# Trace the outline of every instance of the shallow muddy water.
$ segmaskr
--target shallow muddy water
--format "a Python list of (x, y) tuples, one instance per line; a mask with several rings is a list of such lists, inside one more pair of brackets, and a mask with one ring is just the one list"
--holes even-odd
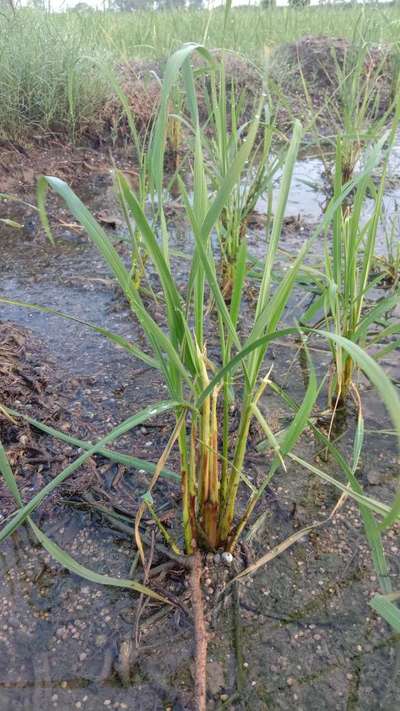
[[(348, 500), (332, 521), (324, 523), (338, 498), (333, 488), (310, 477), (293, 463), (272, 484), (255, 513), (265, 515), (263, 524), (229, 568), (208, 558), (204, 584), (209, 621), (208, 708), (352, 711), (375, 709), (391, 711), (400, 707), (400, 637), (374, 614), (367, 603), (378, 586), (356, 508)], [(192, 708), (192, 674), (193, 630), (184, 573), (177, 566), (155, 578), (155, 584), (179, 600), (182, 606), (163, 609), (149, 601), (138, 623), (138, 597), (125, 590), (94, 585), (60, 568), (35, 542), (24, 527), (0, 548), (0, 711), (97, 709), (183, 710)], [(11, 320), (44, 346), (40, 356), (48, 360), (60, 389), (71, 383), (67, 418), (77, 436), (83, 423), (85, 438), (93, 439), (135, 411), (163, 397), (161, 381), (123, 351), (82, 325), (30, 309), (1, 305), (2, 320)], [(146, 347), (98, 254), (84, 236), (64, 229), (54, 248), (37, 234), (22, 234), (1, 229), (1, 292), (9, 298), (44, 304), (115, 331)], [(77, 494), (64, 489), (50, 506), (40, 508), (35, 518), (48, 535), (83, 564), (110, 575), (128, 577), (135, 552), (129, 534), (117, 530)], [(367, 492), (386, 502), (392, 497), (399, 459), (393, 436), (380, 434), (389, 424), (384, 409), (366, 383), (361, 382), (368, 447), (363, 454), (358, 474)], [(307, 222), (318, 220), (322, 193), (301, 181), (313, 183), (321, 179), (320, 165), (304, 162), (299, 166), (287, 212), (302, 219), (283, 234), (284, 246), (294, 254), (307, 233)], [(95, 468), (95, 491), (133, 515), (148, 481), (143, 471), (119, 469), (98, 457)], [(237, 596), (228, 588), (223, 596), (217, 595), (233, 573), (300, 528), (316, 521), (322, 525), (239, 585)], [(288, 348), (278, 344), (272, 350), (275, 378), (294, 398), (302, 399), (305, 378), (294, 342)], [(156, 460), (170, 433), (168, 418), (125, 437), (119, 445), (124, 451)], [(387, 536), (385, 542), (394, 589), (400, 589), (399, 543), (396, 530)], [(159, 495), (161, 509), (177, 519), (178, 486), (162, 480)], [(276, 431), (285, 426), (288, 414), (274, 395), (267, 394), (262, 402)], [(249, 449), (247, 475), (256, 483), (263, 479), (266, 464), (265, 455), (256, 451), (256, 437)], [(344, 418), (343, 449), (350, 452), (354, 430), (354, 412)], [(318, 448), (310, 433), (299, 446), (298, 455), (313, 461)], [(92, 209), (116, 209), (104, 187), (91, 201)], [(248, 239), (253, 255), (262, 254), (263, 231), (253, 231)], [(187, 232), (178, 226), (173, 247), (184, 253), (188, 248)], [(329, 353), (314, 352), (318, 373), (327, 372)], [(41, 473), (46, 481), (62, 467), (51, 460)], [(392, 375), (398, 378), (398, 363), (394, 355), (384, 364)], [(188, 269), (178, 256), (176, 263), (179, 279), (183, 283)], [(154, 566), (166, 560), (156, 550)], [(44, 449), (50, 438), (39, 436)], [(336, 474), (332, 461), (323, 465)], [(292, 315), (297, 315), (295, 295)], [(134, 645), (140, 629), (140, 645)]]
[[(321, 158), (317, 156), (308, 156), (298, 161), (295, 166), (287, 203), (286, 212), (287, 217), (297, 218), (307, 223), (318, 223), (322, 217), (328, 199), (327, 194), (326, 166)], [(388, 165), (388, 185), (385, 191), (384, 200), (384, 215), (378, 230), (376, 252), (380, 256), (386, 254), (386, 237), (390, 235), (392, 228), (397, 236), (399, 232), (400, 184), (400, 135), (399, 142), (392, 150)], [(373, 199), (367, 199), (363, 213), (363, 219), (367, 220), (374, 208), (374, 203)], [(255, 208), (262, 214), (266, 212), (267, 206), (265, 197), (260, 197)], [(279, 185), (280, 173), (276, 174), (275, 186)], [(272, 206), (276, 205), (277, 192), (274, 192), (275, 198)]]

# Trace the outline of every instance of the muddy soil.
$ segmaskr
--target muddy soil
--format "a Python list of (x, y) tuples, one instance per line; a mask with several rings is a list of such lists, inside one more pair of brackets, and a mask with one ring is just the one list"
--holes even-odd
[[(368, 608), (368, 598), (378, 588), (356, 509), (348, 504), (332, 522), (303, 538), (298, 544), (241, 584), (236, 601), (229, 587), (221, 597), (217, 595), (236, 571), (309, 522), (323, 521), (337, 500), (332, 489), (312, 480), (292, 466), (268, 491), (257, 513), (266, 512), (266, 521), (229, 568), (211, 558), (206, 561), (204, 584), (210, 631), (209, 676), (209, 709), (218, 708), (228, 700), (227, 708), (286, 709), (292, 703), (303, 709), (396, 708), (398, 704), (398, 655), (400, 640)], [(137, 627), (138, 600), (128, 592), (93, 585), (61, 569), (33, 540), (26, 529), (21, 529), (2, 547), (1, 606), (1, 709), (139, 708), (144, 709), (191, 709), (193, 632), (189, 614), (185, 575), (178, 566), (155, 576), (151, 584), (180, 600), (180, 608), (163, 609), (149, 601)], [(83, 564), (110, 575), (127, 577), (134, 555), (131, 536), (116, 530), (83, 502), (77, 486), (72, 491), (64, 490), (35, 517), (44, 530)], [(391, 495), (398, 462), (392, 437), (379, 434), (386, 415), (367, 390), (363, 395), (368, 414), (366, 427), (373, 431), (359, 472), (367, 491), (384, 500)], [(100, 459), (96, 459), (94, 480), (80, 479), (84, 491), (89, 487), (105, 502), (135, 510), (139, 492), (144, 490), (146, 480), (138, 471), (113, 471)], [(301, 395), (301, 366), (281, 352), (278, 364), (280, 384), (288, 382), (292, 395)], [(24, 433), (48, 455), (48, 461), (41, 464), (42, 482), (62, 467), (54, 458), (59, 446), (32, 430)], [(399, 583), (397, 531), (387, 536), (386, 546), (395, 588)], [(97, 436), (104, 427), (102, 408), (93, 404), (86, 436)], [(248, 461), (248, 474), (256, 483), (263, 475), (266, 459), (253, 454)], [(37, 338), (19, 326), (18, 332), (31, 344), (31, 362), (38, 354), (42, 368), (46, 355), (43, 345), (37, 354)], [(282, 426), (286, 414), (272, 396), (264, 404), (276, 419), (276, 430)], [(134, 452), (147, 455), (150, 431), (139, 446), (143, 432), (135, 433)], [(72, 433), (85, 418), (85, 400), (80, 400), (81, 414), (70, 413)], [(313, 458), (316, 445), (311, 437), (303, 442), (299, 454)], [(116, 351), (114, 384), (119, 383), (124, 365)], [(69, 372), (53, 366), (53, 393), (57, 393), (57, 379)], [(140, 404), (157, 396), (154, 388), (141, 396)], [(175, 490), (163, 486), (165, 501)], [(156, 550), (153, 565), (164, 562)], [(240, 678), (241, 700), (234, 695)], [(32, 397), (32, 408), (37, 417), (39, 408)], [(349, 412), (349, 432), (355, 424)], [(23, 492), (28, 499), (33, 493), (28, 487)], [(82, 393), (85, 376), (78, 377)], [(27, 464), (15, 462), (18, 471)]]
[[(114, 161), (134, 181), (137, 173), (132, 164), (132, 149), (115, 152), (112, 158), (108, 151), (88, 146), (77, 146), (62, 140), (52, 140), (37, 143), (33, 142), (27, 147), (21, 145), (9, 144), (1, 146), (0, 157), (0, 192), (13, 195), (19, 198), (35, 203), (36, 178), (40, 175), (54, 175), (64, 180), (73, 187), (80, 186), (97, 181), (99, 189), (102, 182), (108, 183)], [(0, 203), (1, 217), (6, 211), (4, 204)]]

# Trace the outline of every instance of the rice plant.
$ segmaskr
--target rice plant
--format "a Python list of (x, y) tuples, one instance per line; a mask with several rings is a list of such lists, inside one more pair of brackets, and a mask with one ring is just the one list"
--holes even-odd
[[(378, 391), (400, 437), (400, 404), (397, 392), (378, 364), (354, 342), (337, 329), (324, 331), (284, 326), (287, 307), (308, 250), (339, 214), (343, 219), (342, 202), (352, 193), (362, 192), (379, 160), (382, 146), (378, 145), (360, 174), (336, 192), (323, 220), (283, 274), (277, 287), (272, 278), (293, 170), (302, 136), (302, 126), (296, 122), (284, 162), (274, 217), (266, 226), (265, 257), (254, 312), (250, 319), (246, 302), (247, 246), (243, 233), (236, 253), (231, 294), (228, 300), (218, 279), (218, 257), (212, 237), (245, 171), (246, 161), (251, 161), (259, 126), (259, 115), (247, 125), (246, 135), (239, 138), (226, 160), (227, 171), (214, 191), (210, 191), (190, 58), (196, 50), (213, 66), (213, 57), (202, 47), (189, 45), (173, 55), (167, 67), (159, 114), (145, 165), (159, 200), (160, 236), (154, 223), (148, 222), (143, 205), (144, 192), (135, 192), (123, 174), (115, 170), (115, 186), (133, 242), (139, 243), (144, 267), (151, 264), (163, 294), (158, 301), (164, 312), (155, 320), (146, 305), (141, 286), (115, 250), (106, 233), (65, 182), (53, 177), (42, 177), (38, 184), (38, 208), (49, 237), (53, 239), (44, 206), (48, 186), (60, 196), (95, 244), (119, 284), (145, 336), (150, 352), (99, 326), (87, 325), (160, 373), (170, 396), (132, 415), (96, 443), (82, 441), (5, 407), (6, 416), (25, 419), (39, 429), (80, 448), (79, 455), (25, 504), (4, 450), (0, 443), (0, 471), (17, 507), (0, 531), (0, 543), (25, 522), (49, 554), (71, 572), (99, 584), (124, 587), (168, 605), (169, 599), (136, 580), (105, 575), (81, 564), (48, 537), (33, 518), (36, 508), (90, 457), (97, 454), (128, 466), (142, 468), (152, 476), (137, 511), (134, 527), (137, 555), (145, 565), (142, 518), (147, 510), (176, 559), (192, 571), (191, 580), (196, 645), (195, 708), (205, 708), (206, 638), (200, 592), (201, 557), (198, 549), (233, 551), (272, 478), (284, 475), (288, 461), (337, 488), (341, 496), (330, 517), (348, 496), (358, 504), (382, 592), (370, 602), (397, 630), (399, 621), (382, 542), (382, 534), (400, 518), (400, 493), (390, 505), (365, 495), (356, 473), (365, 434), (360, 406), (351, 462), (314, 425), (312, 414), (325, 380), (318, 383), (307, 349), (307, 335), (316, 332), (363, 370)], [(168, 223), (163, 206), (163, 171), (169, 113), (169, 96), (181, 70), (184, 74), (187, 98), (193, 121), (193, 190), (190, 196), (182, 179), (178, 182), (194, 242), (186, 289), (181, 291), (174, 277), (174, 266), (170, 258)], [(308, 366), (308, 380), (303, 400), (297, 404), (273, 382), (269, 347), (274, 341), (293, 335), (302, 338)], [(175, 422), (167, 444), (156, 464), (110, 449), (117, 437), (165, 412), (175, 412)], [(182, 533), (173, 533), (161, 522), (153, 494), (160, 476), (181, 487)], [(246, 454), (252, 420), (257, 421), (269, 443), (271, 455), (266, 459), (265, 476), (256, 486), (245, 476)], [(296, 442), (308, 426), (331, 452), (343, 476), (335, 477), (297, 455)], [(289, 423), (278, 439), (271, 427), (262, 397), (268, 387), (278, 393), (293, 413)], [(259, 563), (267, 562), (320, 524), (316, 523), (298, 531), (263, 556)], [(168, 457), (177, 443), (180, 456), (178, 473), (167, 470)], [(236, 412), (240, 417), (236, 440), (232, 440), (229, 432)], [(46, 306), (28, 305), (46, 312), (55, 312)], [(240, 320), (246, 305), (247, 323)], [(207, 346), (213, 335), (212, 357)], [(181, 553), (194, 554), (189, 561)]]
[[(271, 151), (275, 127), (265, 96), (264, 105), (254, 106), (253, 113), (262, 110), (259, 123), (259, 132), (251, 153), (234, 188), (228, 197), (215, 227), (221, 253), (220, 280), (222, 291), (225, 297), (229, 302), (235, 277), (235, 270), (242, 241), (246, 238), (247, 222), (256, 205), (259, 195), (267, 194), (272, 201), (272, 183), (282, 158)], [(211, 137), (205, 130), (201, 133), (211, 189), (217, 192), (226, 178), (232, 161), (241, 143), (245, 139), (249, 124), (246, 114), (248, 99), (244, 90), (239, 93), (233, 80), (231, 87), (227, 87), (223, 60), (217, 63), (216, 68), (210, 75), (210, 91), (206, 91), (209, 114), (207, 128), (211, 130)]]
[[(275, 290), (272, 286), (272, 271), (278, 248), (291, 178), (302, 135), (301, 125), (296, 122), (284, 165), (277, 204), (267, 243), (264, 267), (253, 319), (245, 336), (241, 335), (239, 319), (244, 296), (247, 246), (244, 240), (240, 245), (230, 303), (226, 303), (219, 284), (211, 235), (251, 153), (258, 130), (258, 117), (250, 124), (245, 140), (241, 141), (216, 194), (209, 196), (190, 58), (195, 50), (212, 64), (212, 58), (203, 47), (188, 45), (173, 55), (167, 67), (163, 94), (151, 154), (154, 182), (161, 188), (169, 94), (181, 68), (185, 76), (187, 96), (194, 120), (193, 195), (192, 200), (181, 181), (181, 191), (187, 215), (193, 231), (194, 245), (186, 293), (180, 293), (171, 267), (165, 223), (160, 245), (156, 231), (148, 222), (138, 199), (122, 173), (116, 172), (115, 181), (119, 193), (141, 235), (148, 260), (156, 271), (163, 294), (164, 315), (162, 327), (152, 318), (121, 259), (100, 226), (68, 186), (57, 178), (43, 177), (39, 184), (39, 204), (44, 225), (51, 234), (43, 204), (48, 185), (61, 196), (75, 217), (83, 226), (113, 272), (142, 328), (152, 352), (150, 356), (135, 348), (135, 355), (161, 372), (170, 395), (170, 403), (175, 403), (176, 424), (139, 509), (135, 526), (137, 546), (141, 552), (140, 521), (145, 509), (160, 523), (154, 510), (152, 492), (173, 446), (177, 442), (179, 447), (184, 550), (190, 554), (197, 548), (233, 550), (242, 531), (267, 485), (284, 464), (309, 420), (319, 389), (311, 365), (308, 387), (303, 401), (281, 441), (277, 441), (260, 406), (261, 395), (271, 384), (271, 369), (268, 363), (268, 347), (274, 340), (298, 332), (295, 328), (278, 329), (309, 244), (305, 244)], [(260, 487), (253, 487), (243, 512), (238, 518), (237, 501), (239, 486), (245, 477), (244, 468), (250, 424), (256, 418), (273, 448), (273, 460)], [(341, 332), (324, 331), (322, 335), (351, 357), (366, 372), (381, 394), (396, 425), (400, 427), (398, 400), (393, 387), (375, 362)], [(337, 486), (368, 509), (384, 516), (388, 522), (397, 518), (398, 511), (364, 496), (353, 484), (350, 470), (348, 487), (336, 481)], [(212, 360), (207, 349), (207, 318), (210, 307), (206, 295), (210, 296), (218, 329), (219, 355)], [(240, 413), (238, 434), (235, 444), (229, 438), (231, 407), (233, 402)], [(335, 198), (324, 222), (332, 218), (346, 196), (356, 185), (351, 184)], [(370, 164), (357, 180), (365, 194), (364, 183), (372, 170)], [(181, 542), (172, 540), (161, 525), (162, 532), (176, 551), (181, 551)], [(313, 473), (326, 478), (324, 473), (313, 466)], [(377, 163), (378, 149), (371, 166)]]
[[(321, 294), (302, 317), (302, 323), (310, 323), (320, 309), (324, 309), (326, 327), (363, 347), (374, 344), (396, 330), (396, 325), (386, 325), (371, 337), (371, 328), (376, 324), (382, 324), (382, 319), (398, 302), (399, 296), (397, 292), (385, 295), (375, 304), (368, 303), (368, 293), (381, 281), (381, 276), (375, 277), (374, 270), (377, 232), (380, 226), (383, 214), (383, 199), (386, 181), (387, 163), (398, 123), (395, 116), (391, 130), (382, 137), (379, 143), (382, 149), (386, 144), (386, 153), (381, 167), (382, 173), (377, 186), (368, 171), (349, 196), (347, 202), (340, 201), (339, 197), (344, 187), (342, 163), (348, 157), (341, 140), (337, 140), (335, 168), (335, 179), (333, 200), (336, 204), (334, 217), (332, 221), (332, 232), (328, 232), (325, 239), (324, 272), (318, 274), (318, 289)], [(334, 371), (331, 378), (330, 399), (337, 403), (345, 401), (353, 384), (354, 376), (354, 364), (351, 356), (335, 343), (331, 343), (334, 366)], [(367, 196), (373, 196), (373, 210), (367, 219), (363, 214)], [(396, 347), (394, 342), (388, 349)], [(368, 150), (365, 159), (368, 163)], [(318, 270), (312, 270), (315, 276)]]
[[(258, 413), (257, 403), (268, 382), (266, 375), (258, 382), (267, 345), (273, 338), (301, 261), (302, 255), (282, 282), (278, 294), (270, 294), (271, 270), (278, 243), (290, 179), (302, 131), (297, 125), (285, 168), (279, 210), (275, 217), (268, 258), (252, 332), (247, 340), (247, 349), (232, 362), (232, 348), (241, 351), (241, 343), (237, 329), (246, 265), (246, 247), (243, 243), (229, 310), (219, 286), (213, 257), (210, 247), (210, 232), (224, 204), (224, 197), (236, 182), (258, 128), (255, 123), (232, 165), (227, 178), (213, 202), (208, 205), (200, 137), (196, 141), (194, 175), (194, 202), (190, 204), (187, 196), (187, 208), (194, 232), (195, 246), (187, 295), (184, 301), (174, 280), (168, 258), (163, 253), (134, 193), (121, 173), (116, 173), (116, 182), (125, 202), (141, 232), (148, 256), (156, 268), (164, 294), (167, 335), (146, 310), (139, 292), (129, 279), (124, 266), (101, 229), (66, 185), (56, 179), (46, 179), (52, 188), (61, 194), (103, 254), (125, 292), (153, 350), (153, 361), (163, 374), (170, 393), (183, 404), (177, 408), (177, 424), (172, 439), (177, 439), (180, 447), (185, 551), (192, 552), (194, 543), (213, 549), (220, 546), (230, 549), (236, 540), (232, 529), (237, 494), (241, 478), (250, 422)], [(240, 401), (241, 421), (237, 442), (230, 463), (227, 456), (229, 448), (228, 436), (233, 372), (240, 364), (245, 378)], [(212, 363), (207, 352), (207, 342), (204, 327), (208, 306), (204, 299), (207, 287), (214, 298), (219, 325), (221, 363)], [(223, 412), (221, 429), (217, 409), (221, 400)], [(149, 488), (147, 501), (155, 483), (155, 479)], [(314, 399), (310, 392), (308, 407)], [(184, 404), (188, 398), (190, 406)]]
[(396, 91), (394, 105), (390, 97), (382, 96), (382, 76), (389, 63), (389, 50), (384, 50), (379, 58), (373, 56), (373, 51), (364, 45), (357, 49), (353, 48), (349, 51), (350, 57), (346, 56), (342, 67), (335, 58), (337, 81), (337, 92), (336, 101), (329, 102), (328, 106), (336, 117), (335, 123), (340, 127), (339, 132), (341, 143), (340, 154), (340, 165), (335, 164), (335, 173), (340, 168), (342, 185), (351, 178), (363, 151), (364, 146), (372, 141), (376, 141), (386, 124), (392, 112), (396, 102)]

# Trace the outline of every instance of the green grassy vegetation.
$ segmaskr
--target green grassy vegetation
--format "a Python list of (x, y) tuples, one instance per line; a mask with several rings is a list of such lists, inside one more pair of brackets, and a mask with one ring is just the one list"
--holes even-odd
[[(382, 174), (377, 187), (368, 174), (359, 182), (348, 203), (341, 202), (340, 197), (348, 180), (343, 180), (343, 163), (349, 155), (340, 138), (337, 140), (333, 199), (336, 203), (331, 231), (326, 236), (324, 270), (315, 279), (321, 294), (303, 316), (302, 323), (310, 323), (321, 308), (325, 311), (325, 327), (364, 347), (380, 341), (384, 336), (397, 333), (397, 325), (384, 323), (384, 316), (398, 302), (398, 294), (389, 293), (381, 298), (375, 306), (368, 304), (368, 294), (382, 279), (381, 272), (372, 279), (378, 227), (383, 213), (383, 200), (386, 181), (387, 161), (396, 136), (398, 121), (395, 117), (390, 134), (386, 132), (380, 140), (381, 145), (385, 142), (388, 147), (382, 168)], [(345, 401), (353, 384), (353, 362), (349, 354), (344, 352), (340, 344), (331, 343), (335, 367), (330, 389), (330, 399), (337, 403)], [(371, 215), (365, 222), (361, 218), (363, 208), (368, 192), (373, 195), (374, 205)], [(393, 341), (375, 354), (376, 360), (398, 346), (397, 341)], [(378, 323), (383, 328), (370, 337), (371, 326)], [(317, 270), (312, 270), (313, 276), (317, 275)], [(368, 155), (363, 158), (368, 163)]]
[(242, 55), (262, 70), (270, 50), (281, 43), (293, 41), (305, 35), (338, 36), (373, 44), (397, 43), (400, 23), (400, 8), (393, 6), (314, 7), (297, 10), (290, 8), (259, 9), (255, 8), (232, 9), (225, 27), (223, 9), (211, 11), (181, 10), (159, 12), (109, 13), (94, 12), (86, 14), (70, 13), (49, 15), (33, 10), (20, 10), (14, 15), (0, 14), (0, 48), (1, 66), (0, 89), (0, 137), (26, 140), (51, 132), (66, 134), (73, 139), (90, 129), (110, 93), (110, 84), (105, 68), (138, 59), (155, 60), (164, 59), (185, 42), (200, 42), (210, 48), (226, 48)]

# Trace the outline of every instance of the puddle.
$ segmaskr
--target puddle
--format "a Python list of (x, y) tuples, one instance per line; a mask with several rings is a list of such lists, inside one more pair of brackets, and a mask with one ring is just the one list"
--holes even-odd
[[(294, 218), (302, 220), (307, 223), (317, 224), (321, 219), (327, 200), (325, 172), (324, 162), (319, 157), (306, 157), (297, 161), (294, 168), (292, 182), (289, 192), (285, 214), (287, 218)], [(376, 249), (376, 253), (380, 256), (387, 255), (387, 238), (392, 233), (397, 236), (399, 229), (400, 186), (400, 144), (394, 146), (389, 159), (388, 170), (388, 186), (385, 191), (384, 200), (384, 212), (378, 228)], [(362, 214), (362, 218), (365, 222), (372, 214), (375, 202), (371, 199), (366, 199), (365, 207)], [(278, 171), (274, 182), (275, 190), (272, 204), (273, 210), (277, 203), (279, 183), (282, 171)], [(256, 205), (256, 211), (264, 215), (267, 210), (266, 197), (260, 197)], [(315, 244), (316, 254), (323, 255), (322, 244), (321, 240)]]
[[(324, 182), (323, 177), (324, 167), (322, 161), (318, 158), (306, 158), (296, 163), (294, 170), (285, 213), (287, 217), (300, 217), (306, 221), (311, 222), (317, 222), (321, 217), (323, 206), (326, 201), (326, 197), (324, 194)], [(267, 202), (262, 196), (257, 202), (255, 210), (261, 214), (265, 214), (267, 210)], [(278, 188), (282, 172), (278, 170), (274, 183), (275, 187)], [(277, 203), (278, 191), (276, 188), (274, 195), (272, 205), (273, 210)]]

